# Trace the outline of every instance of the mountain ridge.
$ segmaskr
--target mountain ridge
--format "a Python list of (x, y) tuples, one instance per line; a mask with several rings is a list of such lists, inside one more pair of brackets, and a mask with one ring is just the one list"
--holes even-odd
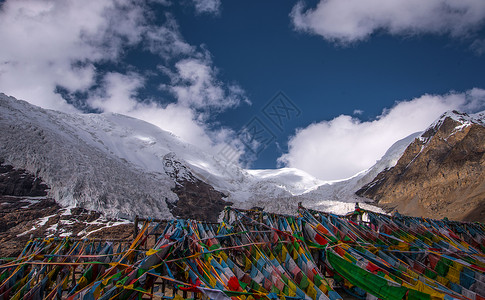
[[(342, 214), (352, 210), (355, 202), (369, 202), (370, 200), (353, 195), (356, 189), (369, 181), (383, 169), (392, 166), (410, 141), (409, 137), (397, 142), (375, 166), (347, 180), (336, 182), (321, 181), (298, 169), (286, 168), (270, 170), (246, 170), (233, 163), (222, 166), (218, 158), (182, 141), (172, 134), (144, 121), (117, 114), (68, 114), (40, 108), (0, 93), (0, 128), (5, 134), (0, 137), (0, 157), (16, 167), (25, 169), (43, 178), (50, 187), (49, 195), (65, 207), (80, 207), (101, 212), (112, 217), (132, 218), (136, 215), (159, 218), (184, 217), (177, 213), (176, 204), (182, 197), (186, 201), (200, 207), (195, 188), (203, 186), (206, 200), (214, 206), (214, 214), (226, 204), (245, 209), (258, 206), (272, 212), (294, 213), (298, 202), (313, 208)], [(167, 169), (167, 160), (177, 167), (178, 175)], [(368, 209), (381, 210), (369, 204)], [(192, 195), (190, 200), (185, 195)], [(177, 177), (183, 173), (182, 179)], [(190, 191), (186, 188), (191, 185)]]
[(485, 112), (470, 115), (454, 111), (450, 111), (445, 113), (428, 127), (425, 131), (408, 146), (395, 166), (378, 174), (375, 179), (356, 192), (356, 194), (376, 200), (380, 206), (391, 210), (395, 209), (401, 213), (416, 216), (439, 218), (446, 218), (469, 221), (485, 221), (485, 211), (483, 203), (485, 196)]

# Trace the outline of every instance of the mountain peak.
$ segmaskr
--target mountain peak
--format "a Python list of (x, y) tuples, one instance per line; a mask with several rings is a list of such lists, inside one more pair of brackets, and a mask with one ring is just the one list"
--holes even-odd
[(484, 112), (472, 115), (455, 111), (450, 111), (445, 113), (426, 129), (424, 133), (407, 147), (397, 164), (392, 168), (378, 174), (374, 180), (359, 190), (356, 194), (379, 201), (380, 205), (391, 209), (396, 208), (402, 213), (411, 215), (438, 218), (447, 216), (453, 219), (476, 221), (483, 221), (485, 217), (485, 206), (481, 203), (485, 196), (484, 192), (485, 172), (485, 139)]
[(444, 113), (426, 129), (420, 137), (420, 141), (425, 145), (429, 142), (432, 137), (439, 133), (442, 138), (446, 139), (457, 132), (473, 124), (479, 125), (483, 126), (485, 119), (485, 111), (475, 114), (470, 115), (466, 113), (455, 110), (451, 110)]

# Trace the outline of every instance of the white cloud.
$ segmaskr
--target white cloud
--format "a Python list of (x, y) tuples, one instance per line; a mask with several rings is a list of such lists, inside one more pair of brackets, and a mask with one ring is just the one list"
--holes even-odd
[(144, 83), (143, 77), (136, 73), (124, 74), (111, 72), (105, 76), (100, 88), (90, 95), (89, 104), (93, 107), (105, 111), (118, 113), (144, 120), (173, 133), (184, 140), (189, 142), (210, 153), (216, 153), (222, 147), (226, 145), (226, 141), (230, 140), (234, 133), (228, 129), (222, 128), (210, 131), (202, 124), (196, 121), (198, 117), (193, 109), (184, 105), (173, 103), (163, 106), (154, 102), (144, 103), (137, 101), (137, 91)]
[(214, 14), (220, 14), (221, 2), (220, 0), (192, 0), (192, 2), (194, 6), (197, 13), (201, 14), (205, 13)]
[(25, 99), (43, 107), (71, 111), (75, 110), (54, 92), (57, 86), (62, 86), (72, 91), (84, 90), (93, 85), (96, 72), (94, 62), (116, 59), (122, 50), (122, 46), (138, 43), (145, 27), (141, 24), (144, 15), (140, 7), (132, 6), (129, 1), (100, 1), (96, 0), (76, 1), (52, 1), (18, 0), (5, 2), (0, 13), (0, 39), (2, 43), (2, 51), (0, 51), (0, 89), (4, 92)]
[(479, 56), (483, 55), (485, 52), (485, 39), (477, 39), (470, 45), (470, 49), (476, 53)]
[(249, 103), (249, 100), (245, 97), (244, 92), (238, 85), (228, 85), (226, 90), (225, 85), (217, 79), (217, 69), (213, 68), (210, 58), (206, 57), (204, 58), (189, 58), (178, 61), (175, 65), (176, 72), (172, 72), (168, 70), (164, 70), (171, 78), (171, 83), (168, 85), (163, 85), (162, 88), (172, 92), (176, 97), (180, 104), (197, 109), (212, 109), (223, 110), (238, 106), (242, 100)]
[(160, 56), (167, 60), (182, 55), (192, 55), (196, 54), (196, 48), (185, 41), (184, 40), (180, 33), (178, 24), (172, 15), (168, 13), (165, 14), (166, 21), (163, 26), (152, 28), (146, 31), (147, 42), (147, 47), (151, 52)]
[(88, 100), (88, 104), (92, 107), (104, 111), (116, 113), (125, 114), (132, 112), (137, 109), (138, 102), (135, 97), (139, 88), (143, 86), (144, 82), (143, 77), (135, 73), (125, 74), (110, 72), (104, 76), (102, 84), (90, 97)]
[[(100, 2), (94, 1), (83, 3), (94, 14), (86, 15), (80, 11), (76, 14), (77, 7), (79, 2), (72, 3), (70, 8), (67, 3), (56, 5), (52, 2), (26, 1), (9, 1), (4, 3), (0, 15), (0, 38), (2, 42), (2, 51), (0, 51), (0, 88), (5, 92), (31, 101), (35, 104), (50, 108), (60, 108), (64, 110), (72, 110), (60, 96), (52, 93), (56, 84), (62, 84), (74, 90), (89, 87), (92, 83), (94, 68), (90, 63), (80, 67), (74, 67), (73, 63), (88, 56), (99, 57), (99, 53), (92, 45), (81, 43), (81, 30), (88, 36), (101, 25), (97, 15), (107, 7)], [(88, 21), (82, 21), (84, 17)]]
[(353, 112), (353, 115), (361, 115), (365, 112), (364, 111), (359, 109), (355, 109)]
[[(101, 111), (121, 113), (142, 119), (170, 131), (191, 143), (212, 152), (224, 145), (223, 137), (227, 138), (233, 133), (226, 129), (211, 130), (202, 122), (209, 112), (201, 113), (197, 110), (208, 104), (212, 112), (234, 107), (246, 100), (243, 89), (236, 85), (227, 84), (217, 79), (217, 70), (213, 65), (210, 55), (205, 49), (201, 50), (185, 41), (181, 35), (175, 18), (168, 12), (158, 16), (154, 15), (147, 3), (170, 7), (170, 1), (151, 0), (147, 2), (127, 0), (51, 0), (47, 1), (29, 0), (8, 0), (2, 4), (0, 12), (0, 91), (43, 107), (71, 112), (78, 110), (67, 102), (55, 91), (58, 86), (73, 94), (79, 92), (89, 95), (86, 104)], [(158, 99), (139, 99), (138, 92), (153, 74), (143, 75), (130, 65), (126, 73), (113, 72), (103, 73), (95, 67), (101, 63), (123, 64), (124, 50), (140, 46), (163, 59), (163, 71), (171, 76), (166, 88), (175, 95), (175, 101), (167, 105), (158, 104)], [(220, 6), (219, 1), (198, 1), (198, 8), (214, 13)], [(164, 21), (161, 25), (153, 25), (155, 17)]]
[(427, 33), (436, 34), (449, 34), (453, 36), (460, 36), (465, 35), (475, 30), (485, 22), (485, 0), (428, 0), (424, 1), (420, 0), (321, 0), (314, 9), (306, 9), (303, 1), (298, 2), (294, 7), (291, 13), (292, 22), (297, 29), (320, 35), (328, 40), (345, 44), (366, 39), (372, 34), (381, 30), (397, 35), (411, 35)]
[(394, 107), (384, 110), (376, 120), (365, 122), (347, 115), (342, 115), (331, 120), (312, 124), (305, 128), (299, 129), (289, 141), (289, 151), (279, 158), (279, 162), (288, 166), (301, 169), (323, 180), (331, 180), (347, 178), (372, 166), (385, 152), (393, 143), (415, 132), (422, 131), (445, 111), (455, 109), (463, 111), (474, 112), (485, 109), (485, 89), (473, 89), (464, 93), (450, 93), (446, 95), (424, 95), (409, 101), (398, 102)]
[(465, 93), (465, 104), (460, 108), (464, 111), (469, 112), (477, 112), (484, 109), (485, 97), (485, 90), (483, 89), (477, 88), (473, 88)]

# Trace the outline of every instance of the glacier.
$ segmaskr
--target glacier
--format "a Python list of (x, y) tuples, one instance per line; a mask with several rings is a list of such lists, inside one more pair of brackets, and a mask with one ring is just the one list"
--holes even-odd
[(383, 212), (367, 199), (356, 196), (354, 192), (364, 185), (372, 181), (379, 172), (394, 165), (407, 147), (421, 132), (416, 133), (395, 143), (374, 166), (348, 179), (328, 182), (317, 179), (301, 170), (290, 168), (259, 170), (244, 169), (234, 162), (221, 163), (220, 157), (204, 152), (196, 146), (185, 142), (173, 134), (147, 122), (119, 114), (108, 113), (94, 114), (66, 113), (44, 109), (0, 93), (0, 158), (16, 167), (23, 168), (42, 178), (50, 187), (49, 195), (64, 207), (80, 207), (101, 212), (105, 215), (130, 219), (136, 215), (166, 219), (172, 217), (166, 202), (176, 202), (177, 196), (172, 190), (176, 184), (164, 168), (163, 159), (168, 154), (188, 168), (195, 177), (211, 185), (226, 196), (225, 200), (232, 202), (238, 208), (264, 207), (267, 211), (280, 213), (295, 214), (298, 202), (310, 208), (341, 214), (354, 210), (354, 202), (361, 202), (366, 209)]

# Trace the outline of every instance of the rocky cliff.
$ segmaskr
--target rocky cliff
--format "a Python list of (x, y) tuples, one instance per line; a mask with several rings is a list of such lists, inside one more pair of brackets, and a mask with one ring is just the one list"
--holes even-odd
[(357, 191), (357, 195), (376, 200), (380, 206), (390, 210), (397, 209), (399, 213), (417, 216), (436, 218), (447, 218), (458, 220), (485, 222), (485, 139), (484, 114), (468, 115), (454, 111), (446, 113), (408, 146), (404, 153), (395, 166), (378, 174), (374, 180)]
[(48, 187), (42, 182), (41, 178), (36, 177), (29, 173), (23, 169), (15, 169), (12, 165), (8, 165), (4, 164), (4, 160), (0, 157), (0, 195), (21, 196), (46, 196)]
[(217, 222), (220, 214), (225, 206), (234, 204), (223, 199), (227, 195), (215, 190), (212, 186), (197, 178), (188, 167), (183, 164), (180, 159), (179, 160), (173, 152), (163, 156), (163, 161), (165, 172), (175, 181), (175, 187), (171, 190), (178, 195), (178, 199), (174, 201), (167, 201), (167, 205), (174, 217), (180, 218), (202, 220), (213, 222)]

